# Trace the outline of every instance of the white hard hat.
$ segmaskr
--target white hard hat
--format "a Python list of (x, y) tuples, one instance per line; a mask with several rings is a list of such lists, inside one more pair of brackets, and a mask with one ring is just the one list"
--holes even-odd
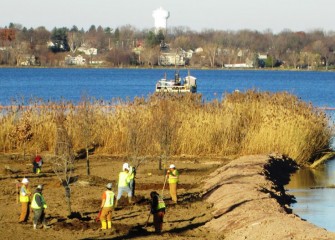
[(129, 169), (129, 164), (128, 163), (124, 163), (123, 166), (123, 170), (128, 169)]
[(39, 185), (38, 184), (37, 189), (42, 190), (43, 189), (43, 185)]
[(175, 168), (175, 166), (176, 165), (172, 164), (168, 167), (171, 168)]
[(106, 186), (107, 189), (112, 189), (112, 183), (108, 183)]
[(27, 178), (23, 178), (22, 181), (23, 184), (25, 184), (29, 183), (29, 180)]

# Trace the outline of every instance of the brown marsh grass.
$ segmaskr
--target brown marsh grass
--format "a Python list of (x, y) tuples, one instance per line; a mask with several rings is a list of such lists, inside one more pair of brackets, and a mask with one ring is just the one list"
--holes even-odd
[(259, 92), (253, 91), (227, 93), (222, 101), (215, 100), (204, 104), (199, 94), (174, 95), (152, 95), (147, 98), (137, 98), (133, 101), (114, 100), (110, 102), (86, 100), (75, 106), (71, 103), (47, 103), (39, 102), (31, 107), (20, 107), (14, 106), (2, 110), (0, 118), (1, 127), (0, 132), (0, 151), (7, 153), (28, 151), (32, 153), (39, 152), (53, 152), (56, 144), (56, 116), (60, 113), (64, 114), (66, 118), (64, 125), (68, 132), (75, 150), (84, 149), (88, 146), (94, 147), (96, 153), (128, 156), (133, 157), (145, 156), (158, 157), (163, 155), (168, 156), (226, 156), (237, 155), (278, 153), (287, 155), (302, 164), (309, 164), (329, 150), (331, 138), (333, 134), (333, 127), (324, 112), (300, 100), (296, 96), (283, 92), (277, 93)]

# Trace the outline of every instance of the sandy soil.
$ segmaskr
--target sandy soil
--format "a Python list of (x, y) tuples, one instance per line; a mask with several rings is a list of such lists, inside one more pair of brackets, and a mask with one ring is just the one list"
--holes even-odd
[[(113, 230), (100, 231), (100, 223), (95, 221), (100, 204), (100, 198), (107, 182), (116, 183), (118, 174), (122, 167), (124, 159), (107, 156), (91, 156), (91, 176), (86, 175), (86, 160), (79, 160), (76, 165), (74, 181), (71, 186), (72, 194), (72, 211), (76, 212), (75, 217), (68, 220), (63, 188), (58, 178), (54, 175), (48, 162), (44, 166), (40, 175), (32, 174), (32, 167), (29, 160), (21, 160), (9, 155), (0, 157), (1, 204), (0, 209), (0, 233), (1, 239), (146, 239), (335, 239), (335, 233), (328, 232), (309, 223), (292, 214), (287, 204), (290, 200), (281, 186), (288, 180), (288, 173), (295, 167), (290, 160), (274, 159), (267, 156), (246, 156), (235, 160), (221, 159), (213, 159), (209, 160), (181, 158), (172, 159), (171, 163), (175, 163), (180, 172), (180, 184), (178, 192), (179, 204), (175, 205), (171, 204), (167, 185), (163, 194), (167, 204), (167, 211), (161, 235), (155, 235), (151, 216), (148, 226), (145, 227), (149, 211), (149, 194), (153, 189), (162, 194), (165, 172), (158, 170), (158, 162), (153, 160), (146, 160), (138, 167), (135, 205), (128, 205), (125, 197), (120, 202), (120, 206), (113, 212)], [(16, 182), (25, 176), (29, 178), (32, 190), (39, 184), (44, 184), (44, 195), (48, 204), (47, 219), (52, 228), (32, 230), (32, 214), (27, 225), (17, 224), (21, 206), (16, 201)]]

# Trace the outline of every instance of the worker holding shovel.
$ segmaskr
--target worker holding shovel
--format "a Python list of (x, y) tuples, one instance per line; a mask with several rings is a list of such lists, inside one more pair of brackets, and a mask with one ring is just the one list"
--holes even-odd
[[(165, 210), (166, 206), (163, 199), (157, 192), (153, 191), (150, 193), (151, 201), (151, 214), (153, 214), (154, 221), (155, 233), (161, 233), (163, 224), (163, 219), (165, 214)], [(148, 219), (149, 221), (149, 216)]]
[(169, 170), (167, 170), (168, 181), (169, 185), (170, 193), (173, 203), (176, 204), (177, 202), (177, 187), (179, 180), (179, 173), (174, 164), (172, 164), (169, 166)]

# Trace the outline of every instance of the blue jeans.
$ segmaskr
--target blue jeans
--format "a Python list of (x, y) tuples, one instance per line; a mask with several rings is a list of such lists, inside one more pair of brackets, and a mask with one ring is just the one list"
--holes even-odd
[(118, 201), (121, 197), (124, 191), (125, 192), (128, 194), (128, 197), (132, 197), (132, 193), (131, 189), (127, 186), (125, 187), (118, 187), (118, 192), (117, 199)]

